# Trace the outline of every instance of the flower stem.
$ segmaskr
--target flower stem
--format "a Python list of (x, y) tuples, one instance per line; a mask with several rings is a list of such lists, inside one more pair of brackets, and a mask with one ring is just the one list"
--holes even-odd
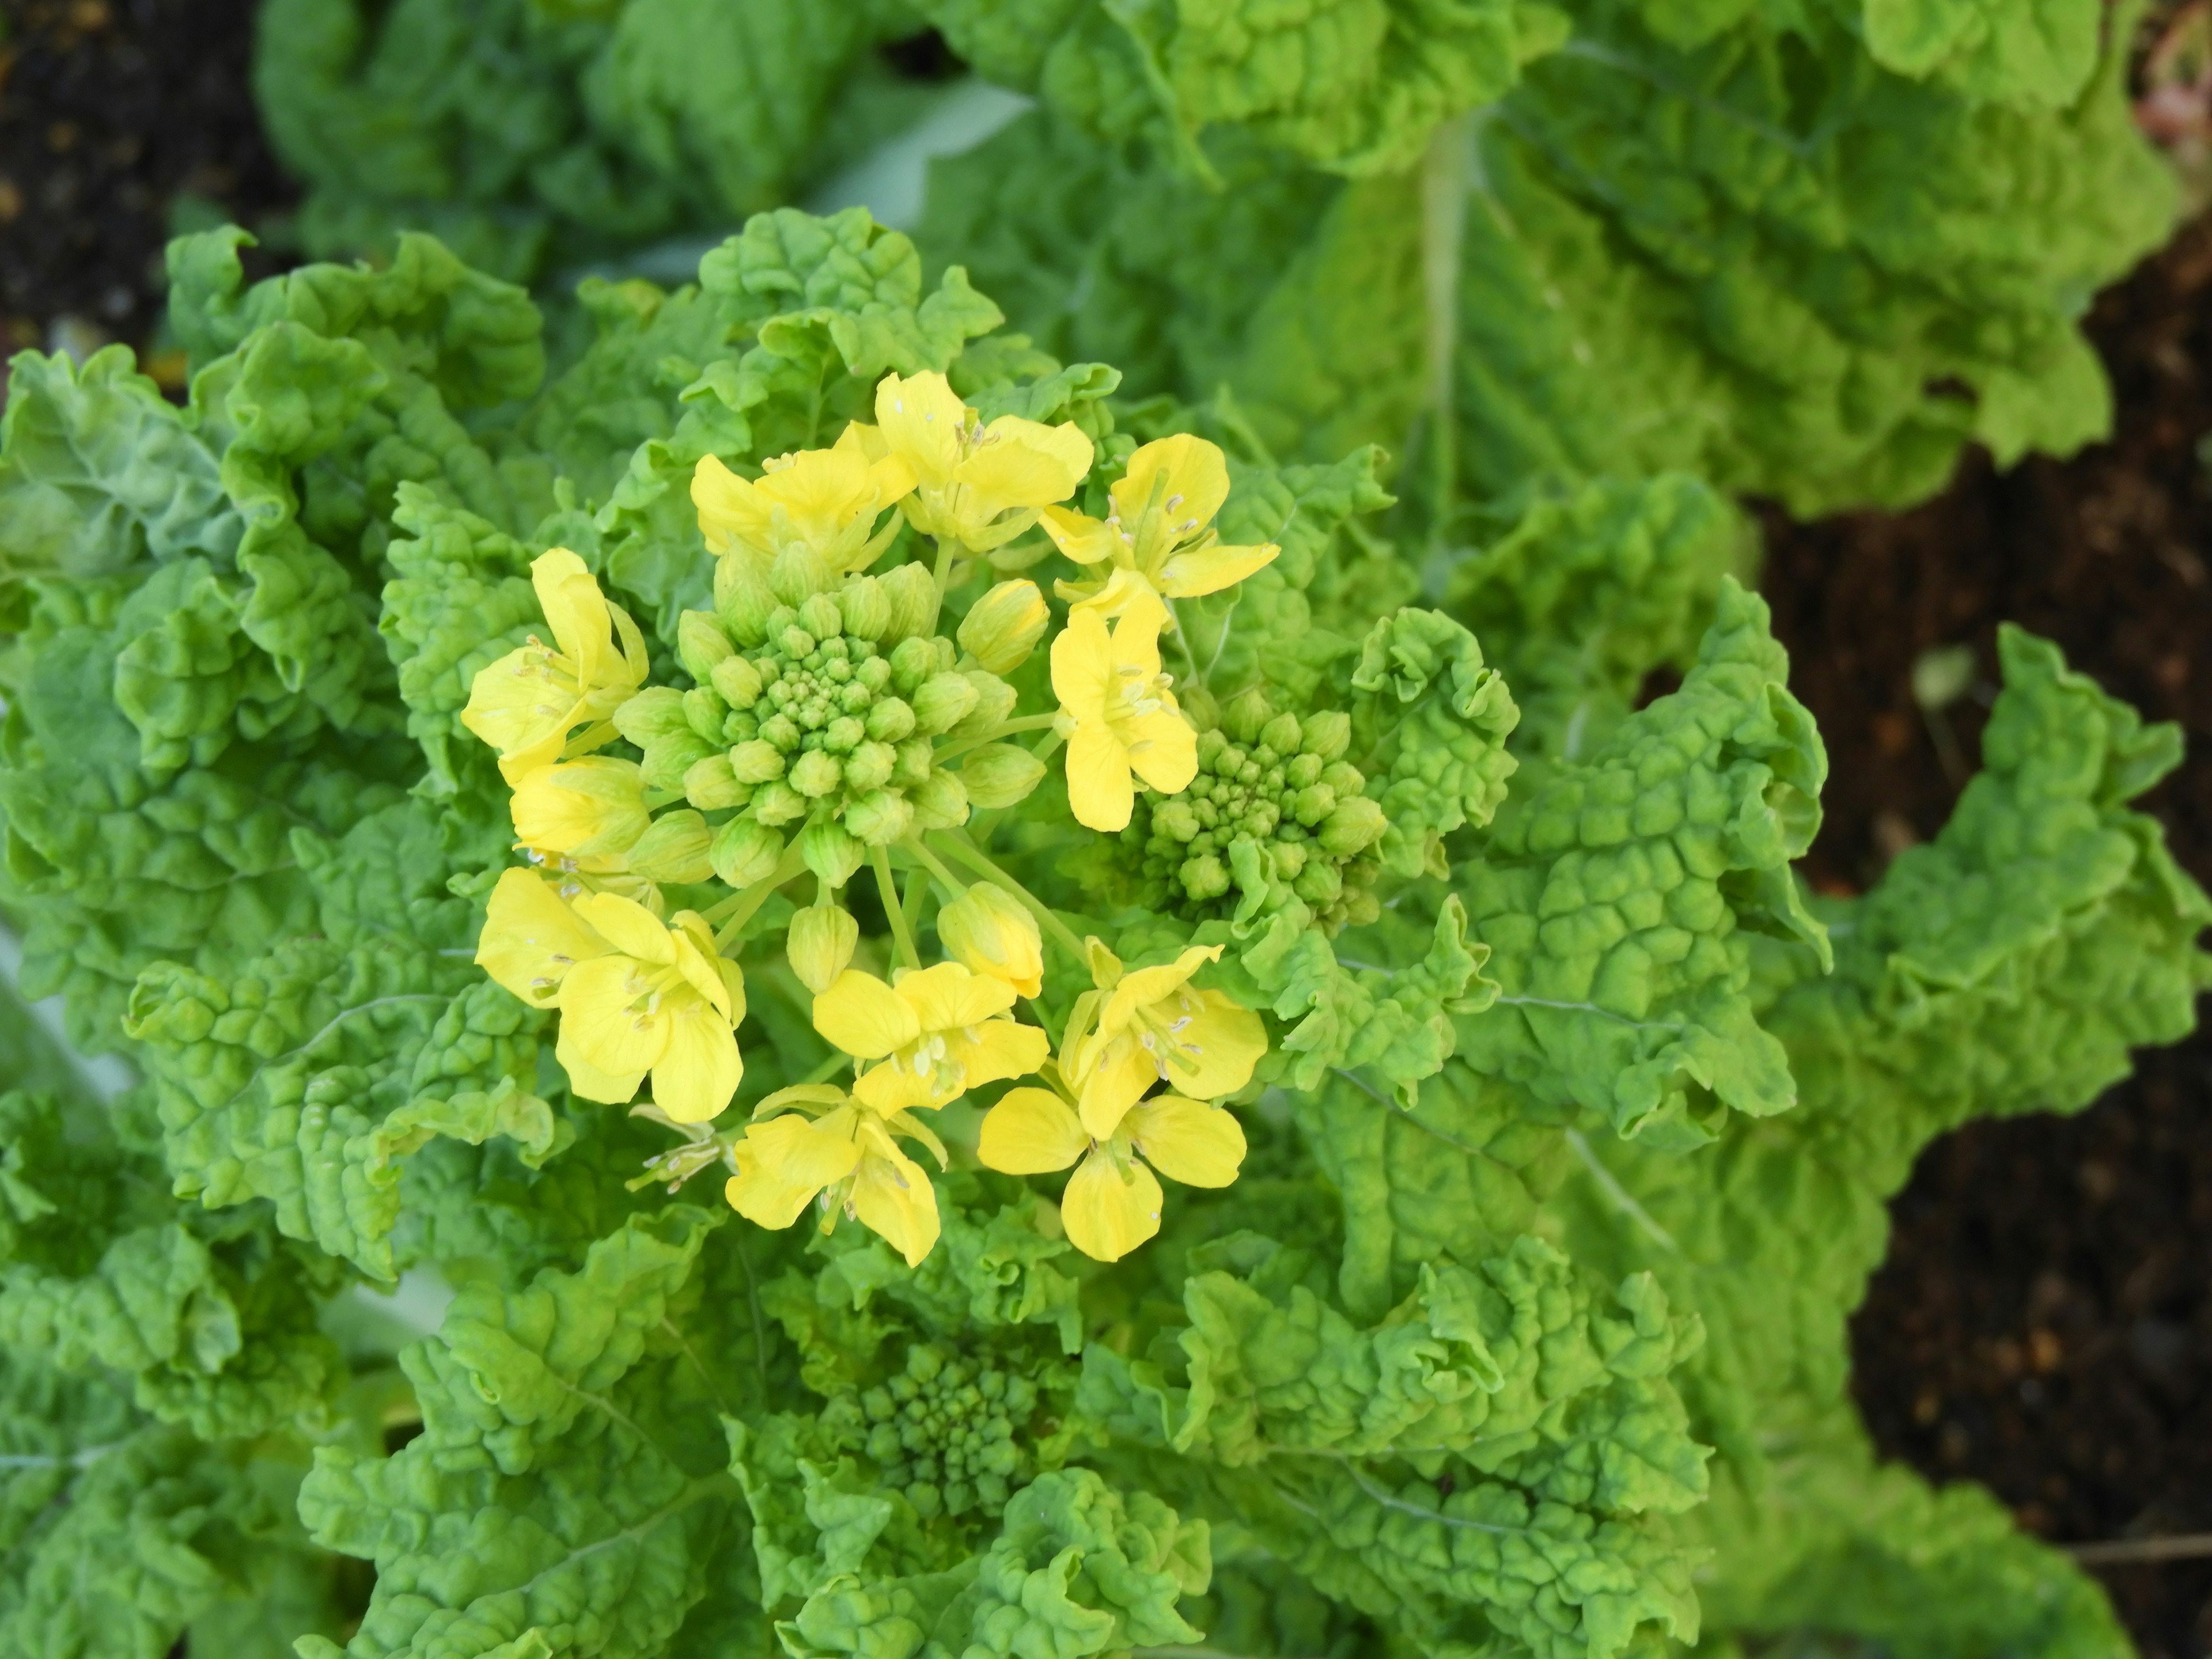
[(940, 612), (947, 592), (957, 557), (955, 538), (940, 536), (936, 538), (937, 552), (933, 573), (938, 606)]
[(921, 836), (909, 836), (902, 845), (902, 848), (915, 857), (919, 869), (925, 869), (946, 886), (956, 896), (965, 890), (966, 884), (959, 879), (926, 845)]
[(896, 953), (903, 965), (918, 969), (921, 965), (913, 935), (897, 891), (886, 848), (878, 846), (871, 849), (870, 860), (878, 886), (882, 902), (891, 928)]
[(801, 1079), (801, 1085), (818, 1085), (826, 1082), (844, 1070), (853, 1063), (852, 1056), (841, 1053), (835, 1053)]
[(944, 831), (944, 848), (1000, 884), (1028, 907), (1043, 928), (1079, 965), (1088, 963), (1085, 947), (1057, 915), (980, 850), (955, 831)]
[(795, 841), (786, 851), (774, 872), (722, 905), (717, 905), (706, 919), (714, 921), (726, 904), (728, 919), (714, 936), (718, 951), (736, 942), (744, 927), (771, 895), (805, 870), (805, 863)]
[(1055, 712), (1022, 717), (1000, 723), (988, 732), (935, 750), (933, 755), (933, 763), (939, 764), (984, 745), (1016, 734), (1048, 729), (1056, 723), (1060, 715)]

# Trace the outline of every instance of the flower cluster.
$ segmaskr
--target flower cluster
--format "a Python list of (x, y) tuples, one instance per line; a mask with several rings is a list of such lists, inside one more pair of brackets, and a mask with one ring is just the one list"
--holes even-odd
[[(1059, 753), (1079, 833), (1118, 832), (1174, 847), (1171, 876), (1191, 899), (1218, 897), (1239, 840), (1264, 846), (1271, 872), (1324, 911), (1345, 912), (1380, 825), (1335, 717), (1275, 718), (1250, 742), (1194, 728), (1160, 660), (1177, 599), (1218, 591), (1266, 565), (1275, 546), (1222, 546), (1212, 526), (1230, 486), (1219, 449), (1182, 435), (1125, 453), (1102, 520), (1069, 507), (1098, 457), (1075, 425), (978, 417), (937, 374), (884, 379), (871, 422), (850, 423), (831, 447), (777, 457), (750, 479), (710, 457), (697, 466), (692, 497), (714, 571), (712, 610), (683, 612), (672, 645), (690, 685), (653, 684), (643, 638), (574, 552), (550, 550), (532, 572), (555, 646), (535, 637), (478, 673), (464, 722), (498, 752), (525, 866), (506, 871), (491, 896), (477, 960), (517, 997), (560, 1015), (557, 1054), (578, 1097), (635, 1107), (687, 1137), (641, 1177), (675, 1184), (720, 1162), (732, 1206), (764, 1228), (854, 1218), (919, 1265), (940, 1233), (932, 1174), (957, 1156), (1015, 1176), (1070, 1172), (1060, 1203), (1069, 1240), (1100, 1261), (1117, 1260), (1159, 1229), (1160, 1179), (1218, 1188), (1237, 1178), (1245, 1139), (1224, 1099), (1246, 1090), (1268, 1042), (1261, 1017), (1196, 982), (1218, 948), (1187, 947), (1171, 962), (1129, 969), (1011, 875), (990, 849), (996, 816), (1037, 792)], [(715, 1127), (739, 1096), (745, 968), (796, 979), (830, 1060), (757, 1099), (739, 1125)], [(1026, 580), (977, 580), (978, 561), (1036, 529), (1077, 568), (1053, 593)], [(977, 1090), (998, 1090), (969, 1145), (948, 1146), (932, 1120)], [(1051, 703), (1024, 709), (1024, 665), (1047, 647)], [(934, 552), (884, 562), (907, 534)], [(860, 915), (881, 910), (884, 931), (864, 939)], [(865, 872), (875, 903), (850, 902)]]

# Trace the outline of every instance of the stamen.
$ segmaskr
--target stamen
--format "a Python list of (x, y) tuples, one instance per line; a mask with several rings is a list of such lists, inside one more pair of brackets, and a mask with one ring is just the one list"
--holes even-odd
[(1179, 492), (1170, 496), (1165, 504), (1166, 510), (1171, 512), (1181, 506), (1185, 498), (1184, 495)]

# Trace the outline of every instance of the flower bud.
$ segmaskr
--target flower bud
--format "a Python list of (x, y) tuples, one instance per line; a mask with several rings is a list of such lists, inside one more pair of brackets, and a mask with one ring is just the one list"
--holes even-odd
[(939, 599), (931, 572), (918, 562), (897, 566), (878, 579), (890, 606), (889, 618), (882, 637), (887, 641), (901, 641), (914, 637), (928, 635), (935, 626)]
[(717, 753), (701, 759), (686, 770), (684, 781), (684, 793), (690, 805), (703, 811), (714, 811), (740, 805), (750, 798), (750, 786), (735, 778), (728, 756)]
[(617, 731), (624, 739), (642, 748), (657, 738), (687, 728), (683, 702), (683, 693), (671, 687), (652, 687), (636, 693), (620, 706), (611, 717)]
[(877, 741), (895, 744), (909, 736), (915, 729), (915, 719), (912, 706), (899, 697), (885, 697), (873, 703), (866, 715), (865, 725), (868, 737)]
[(723, 723), (729, 714), (729, 708), (710, 684), (702, 684), (684, 693), (684, 709), (687, 723), (693, 732), (706, 742), (714, 743), (720, 739)]
[(843, 820), (852, 833), (869, 846), (887, 846), (901, 839), (912, 827), (915, 817), (913, 807), (902, 793), (878, 787), (859, 796), (848, 805)]
[(921, 683), (940, 669), (933, 638), (918, 636), (901, 641), (889, 655), (892, 687), (901, 696), (910, 696)]
[(773, 874), (783, 850), (783, 837), (749, 817), (728, 820), (715, 833), (709, 845), (709, 857), (715, 876), (734, 889), (743, 889)]
[(1262, 690), (1256, 685), (1248, 687), (1228, 700), (1221, 708), (1222, 728), (1237, 743), (1249, 747), (1257, 743), (1261, 731), (1275, 714)]
[(966, 788), (958, 777), (945, 769), (936, 769), (908, 792), (908, 797), (915, 810), (915, 823), (925, 829), (951, 829), (966, 823), (970, 812)]
[(734, 638), (748, 646), (758, 646), (767, 636), (767, 619), (778, 603), (768, 582), (766, 570), (762, 562), (748, 553), (736, 552), (718, 560), (714, 582), (714, 601), (717, 612)]
[(1012, 744), (995, 743), (981, 747), (969, 755), (961, 765), (959, 775), (973, 805), (988, 810), (1012, 806), (1027, 797), (1045, 776), (1046, 765), (1026, 750)]
[(975, 686), (964, 676), (954, 672), (933, 675), (918, 688), (912, 699), (917, 730), (924, 735), (935, 735), (951, 730), (975, 705), (979, 697)]
[(629, 870), (654, 881), (684, 884), (706, 881), (714, 872), (709, 854), (710, 835), (702, 814), (687, 807), (666, 813), (655, 821), (629, 853)]
[(1388, 827), (1388, 821), (1378, 803), (1360, 795), (1340, 802), (1316, 834), (1322, 850), (1338, 860), (1352, 858), (1380, 839)]
[(1344, 753), (1349, 744), (1351, 733), (1350, 716), (1340, 711), (1330, 710), (1306, 716), (1301, 723), (1301, 748), (1304, 752), (1316, 756), (1325, 762), (1334, 760)]
[(892, 605), (879, 580), (872, 575), (850, 578), (838, 595), (839, 608), (844, 618), (845, 632), (855, 638), (870, 641), (880, 640), (890, 624)]
[(765, 684), (758, 667), (745, 657), (734, 654), (714, 665), (712, 674), (712, 687), (728, 706), (734, 709), (748, 709), (757, 702)]
[(860, 933), (855, 920), (842, 908), (834, 905), (813, 905), (795, 912), (787, 931), (786, 952), (792, 969), (810, 991), (817, 995), (823, 994), (851, 963)]
[(814, 799), (825, 797), (837, 790), (842, 781), (842, 768), (836, 758), (820, 749), (804, 752), (791, 769), (788, 781), (800, 794)]
[(799, 624), (820, 641), (834, 639), (844, 632), (844, 623), (837, 601), (826, 593), (817, 593), (805, 600), (799, 608)]
[(1010, 672), (1027, 659), (1042, 636), (1050, 612), (1037, 586), (1027, 580), (1013, 580), (1000, 583), (974, 603), (957, 631), (958, 643), (985, 669), (997, 675)]
[(789, 544), (777, 554), (769, 574), (769, 586), (772, 592), (785, 604), (796, 607), (830, 586), (831, 574), (826, 562), (814, 550), (802, 543)]
[(1043, 963), (1039, 927), (1024, 906), (999, 886), (988, 882), (977, 884), (939, 912), (937, 927), (945, 948), (971, 971), (1003, 980), (1023, 995), (1034, 997), (1041, 992)]
[(696, 734), (686, 725), (677, 730), (655, 738), (646, 744), (641, 767), (643, 784), (649, 790), (681, 790), (683, 779), (691, 765), (715, 750), (715, 746)]
[(702, 686), (708, 683), (714, 665), (733, 653), (733, 647), (715, 617), (704, 611), (686, 611), (680, 616), (678, 635), (678, 654), (684, 668)]
[(835, 823), (815, 823), (801, 832), (799, 841), (800, 854), (808, 869), (831, 888), (842, 888), (858, 869), (866, 854), (860, 841), (842, 825)]
[(753, 816), (765, 825), (778, 826), (804, 818), (811, 810), (811, 803), (787, 782), (780, 779), (763, 785), (756, 792), (750, 808)]
[(896, 752), (889, 744), (872, 740), (860, 744), (842, 763), (846, 787), (852, 791), (864, 791), (875, 788), (889, 781), (896, 762)]
[(766, 739), (756, 738), (737, 744), (729, 751), (726, 758), (738, 781), (750, 784), (764, 783), (783, 776), (787, 764), (784, 754)]
[(517, 835), (525, 844), (547, 853), (579, 857), (615, 855), (630, 848), (647, 831), (648, 821), (640, 769), (632, 763), (608, 757), (596, 757), (533, 769), (516, 784), (510, 804)]
[(1261, 744), (1274, 751), (1279, 757), (1290, 755), (1298, 750), (1301, 740), (1300, 723), (1294, 715), (1285, 713), (1275, 716), (1265, 724), (1260, 734)]

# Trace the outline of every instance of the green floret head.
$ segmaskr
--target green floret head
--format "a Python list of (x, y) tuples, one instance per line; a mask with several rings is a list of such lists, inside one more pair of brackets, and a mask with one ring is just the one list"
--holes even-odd
[(1197, 919), (1235, 912), (1255, 881), (1266, 884), (1271, 896), (1262, 904), (1279, 903), (1285, 891), (1305, 902), (1329, 933), (1373, 920), (1378, 911), (1370, 890), (1380, 867), (1372, 852), (1388, 824), (1379, 806), (1364, 796), (1364, 775), (1343, 757), (1351, 735), (1348, 717), (1332, 710), (1297, 716), (1261, 708), (1236, 709), (1227, 727), (1198, 734), (1198, 773), (1186, 790), (1170, 798), (1144, 792), (1121, 841), (1123, 854), (1136, 862), (1146, 902)]
[(902, 1491), (923, 1520), (999, 1516), (1012, 1496), (1036, 1475), (1032, 1427), (1040, 1403), (1040, 1389), (1030, 1378), (986, 1361), (971, 1361), (925, 1342), (909, 1349), (905, 1370), (885, 1384), (865, 1391), (858, 1401), (866, 1422), (865, 1449), (890, 1487)]

